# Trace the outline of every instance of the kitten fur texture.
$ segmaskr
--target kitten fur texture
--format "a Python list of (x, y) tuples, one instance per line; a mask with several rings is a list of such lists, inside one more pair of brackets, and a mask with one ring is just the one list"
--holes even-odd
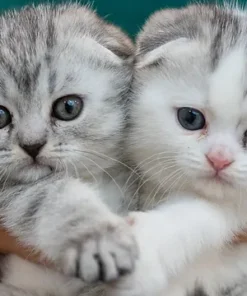
[(247, 185), (247, 154), (246, 150), (247, 126), (247, 13), (238, 9), (227, 7), (195, 5), (183, 9), (163, 10), (156, 13), (148, 20), (137, 40), (136, 66), (134, 74), (132, 106), (130, 106), (131, 130), (129, 140), (130, 154), (142, 174), (140, 189), (141, 208), (149, 212), (132, 214), (135, 220), (134, 231), (140, 249), (140, 255), (134, 274), (120, 281), (114, 288), (111, 295), (118, 296), (226, 296), (247, 295), (247, 244), (237, 245), (230, 244), (235, 233), (247, 228)]
[(27, 7), (19, 11), (8, 12), (0, 16), (0, 156), (1, 179), (0, 208), (1, 223), (23, 243), (40, 250), (62, 273), (49, 272), (13, 256), (1, 257), (1, 273), (0, 296), (80, 295), (102, 295), (102, 289), (95, 287), (88, 291), (85, 283), (113, 280), (133, 270), (137, 249), (130, 227), (118, 214), (127, 211), (130, 201), (123, 187), (129, 175), (127, 169), (121, 164), (123, 135), (126, 122), (126, 95), (132, 78), (133, 58), (133, 46), (129, 38), (117, 28), (103, 21), (93, 12), (85, 7), (77, 5), (42, 5), (35, 7)]

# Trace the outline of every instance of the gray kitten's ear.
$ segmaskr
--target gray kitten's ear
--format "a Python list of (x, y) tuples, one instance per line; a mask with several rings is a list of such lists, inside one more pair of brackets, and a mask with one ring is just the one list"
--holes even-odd
[(117, 27), (107, 23), (106, 28), (108, 34), (107, 38), (104, 41), (104, 46), (118, 57), (123, 60), (129, 61), (133, 61), (134, 57), (135, 49), (134, 45), (131, 39), (122, 31)]
[(200, 27), (198, 24), (195, 11), (200, 9), (196, 6), (190, 6), (189, 8), (183, 9), (162, 10), (153, 14), (144, 26), (141, 32), (137, 38), (137, 44), (136, 57), (137, 67), (141, 68), (155, 63), (159, 60), (165, 57), (174, 57), (178, 58), (189, 53), (198, 47), (197, 36), (200, 35)]
[[(95, 49), (95, 55), (101, 55), (101, 58), (108, 60), (117, 65), (126, 64), (132, 65), (134, 60), (135, 53), (134, 46), (131, 40), (121, 31), (116, 27), (110, 25), (106, 25), (104, 34), (103, 38), (95, 38), (94, 42), (97, 42), (94, 47)], [(84, 47), (85, 49), (85, 44)]]
[(88, 6), (81, 6), (77, 4), (73, 5), (67, 4), (60, 9), (64, 11), (63, 16), (63, 27), (70, 27), (72, 19), (74, 24), (77, 24), (77, 28), (79, 33), (78, 38), (82, 38), (87, 39), (88, 45), (88, 51), (90, 51), (90, 45), (97, 54), (103, 58), (109, 59), (114, 62), (120, 62), (132, 60), (134, 59), (134, 54), (135, 52), (133, 43), (129, 37), (122, 30), (116, 26), (110, 24), (103, 19), (94, 11)]

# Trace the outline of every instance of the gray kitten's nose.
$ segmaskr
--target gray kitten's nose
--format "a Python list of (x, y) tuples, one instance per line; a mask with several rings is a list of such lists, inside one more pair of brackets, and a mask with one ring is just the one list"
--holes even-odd
[(20, 145), (21, 148), (29, 155), (33, 158), (35, 159), (40, 152), (43, 147), (46, 143), (47, 142), (41, 142), (43, 143), (38, 143), (31, 145)]

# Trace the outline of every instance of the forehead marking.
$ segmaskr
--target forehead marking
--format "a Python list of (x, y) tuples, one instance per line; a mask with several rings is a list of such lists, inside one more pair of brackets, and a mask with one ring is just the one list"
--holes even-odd
[(245, 52), (243, 48), (235, 48), (221, 59), (215, 71), (212, 75), (210, 80), (209, 89), (209, 95), (208, 99), (209, 107), (212, 111), (218, 120), (219, 119), (225, 121), (225, 120), (233, 122), (238, 121), (239, 119), (241, 108), (241, 103), (243, 102), (244, 90), (244, 81), (246, 60), (245, 56)]

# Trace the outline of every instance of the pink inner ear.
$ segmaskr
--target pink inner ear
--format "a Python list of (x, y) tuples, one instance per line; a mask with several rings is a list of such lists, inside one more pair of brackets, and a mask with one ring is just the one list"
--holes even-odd
[(234, 158), (233, 154), (230, 150), (228, 146), (220, 145), (216, 145), (212, 147), (206, 155), (206, 157), (208, 161), (213, 168), (218, 171), (223, 169), (227, 167), (232, 163), (234, 162)]

